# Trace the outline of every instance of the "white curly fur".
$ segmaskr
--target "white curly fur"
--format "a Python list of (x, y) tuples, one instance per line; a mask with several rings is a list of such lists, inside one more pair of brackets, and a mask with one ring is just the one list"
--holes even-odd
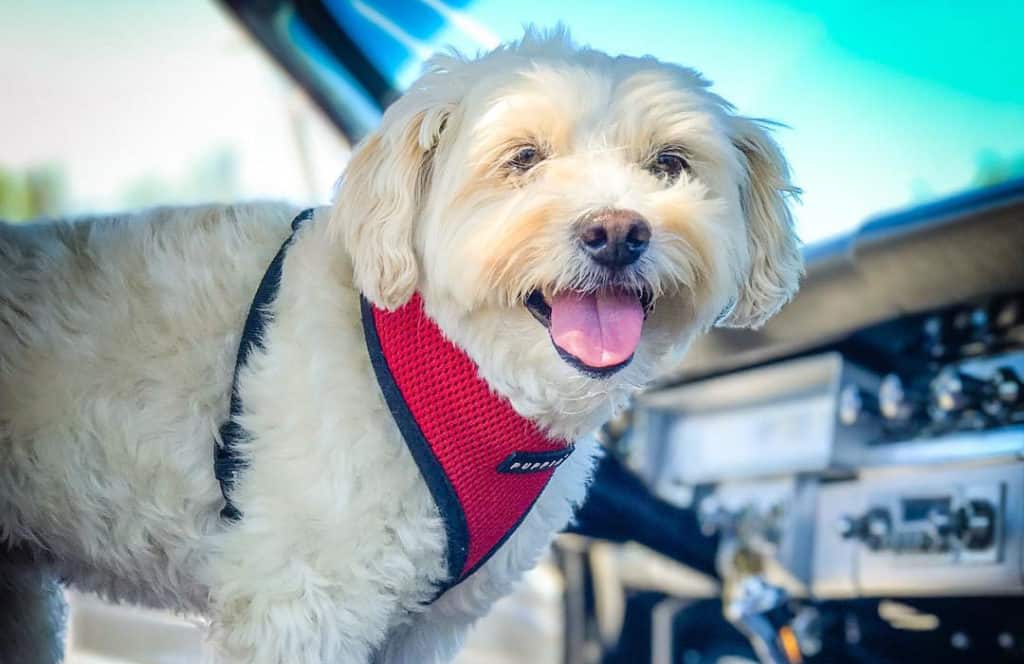
[[(33, 611), (56, 578), (114, 599), (208, 615), (211, 648), (223, 662), (431, 662), (451, 659), (466, 629), (535, 562), (582, 498), (597, 448), (585, 435), (678, 355), (733, 300), (733, 324), (757, 325), (793, 294), (801, 268), (784, 195), (791, 187), (779, 149), (755, 122), (736, 117), (696, 73), (647, 58), (614, 58), (572, 45), (564, 34), (528, 36), (476, 60), (439, 56), (354, 155), (333, 209), (322, 209), (299, 231), (287, 255), (265, 342), (240, 375), (247, 466), (233, 496), (245, 517), (231, 525), (217, 518), (222, 501), (211, 464), (214, 441), (227, 412), (235, 352), (251, 296), (298, 210), (270, 204), (151, 210), (134, 215), (0, 227), (0, 597)], [(364, 349), (358, 304), (360, 290), (382, 307), (398, 307), (417, 289), (440, 328), (475, 360), (482, 376), (520, 412), (558, 435), (581, 440), (515, 535), (474, 576), (430, 605), (425, 604), (445, 570), (443, 529), (434, 504), (380, 395)], [(653, 231), (651, 247), (636, 275), (658, 295), (633, 363), (609, 379), (587, 377), (559, 359), (544, 330), (520, 304), (526, 287), (554, 291), (594, 280), (570, 239), (576, 218), (601, 207), (629, 208), (649, 218)], [(671, 184), (643, 169), (652, 147), (666, 141), (685, 146), (693, 171)], [(528, 140), (541, 144), (549, 158), (528, 176), (511, 176), (500, 165), (509, 146)], [(28, 661), (8, 643), (0, 661)], [(52, 633), (60, 621), (39, 619), (33, 630)], [(36, 582), (36, 593), (3, 591)]]

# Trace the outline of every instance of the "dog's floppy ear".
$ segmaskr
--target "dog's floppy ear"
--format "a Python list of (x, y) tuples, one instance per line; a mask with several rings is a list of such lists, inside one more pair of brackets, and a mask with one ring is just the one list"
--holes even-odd
[(790, 182), (789, 168), (778, 146), (760, 122), (743, 117), (732, 117), (732, 140), (740, 155), (741, 164), (744, 170), (740, 186), (741, 203), (747, 227), (751, 268), (732, 308), (718, 324), (729, 327), (759, 327), (793, 297), (798, 287), (803, 265), (788, 199), (799, 194), (799, 189)]
[(331, 219), (332, 230), (341, 235), (353, 262), (355, 285), (376, 306), (392, 310), (404, 304), (416, 292), (419, 270), (413, 244), (413, 228), (429, 183), (432, 157), (439, 138), (452, 108), (451, 104), (430, 99), (429, 91), (415, 89), (398, 100), (385, 112), (380, 127), (357, 146), (341, 182)]

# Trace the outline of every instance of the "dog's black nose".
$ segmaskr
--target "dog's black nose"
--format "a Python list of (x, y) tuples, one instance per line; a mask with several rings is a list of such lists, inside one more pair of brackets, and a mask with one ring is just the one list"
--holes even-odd
[(651, 235), (650, 225), (637, 213), (629, 210), (604, 210), (588, 217), (583, 225), (579, 238), (584, 249), (596, 263), (609, 267), (618, 268), (627, 266), (637, 261), (648, 247)]

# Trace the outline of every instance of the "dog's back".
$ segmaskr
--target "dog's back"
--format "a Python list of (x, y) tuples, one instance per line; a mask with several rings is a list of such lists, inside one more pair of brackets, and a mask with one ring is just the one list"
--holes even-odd
[(195, 567), (180, 558), (194, 555), (194, 542), (215, 520), (221, 497), (211, 471), (214, 433), (226, 411), (234, 356), (246, 309), (264, 268), (286, 235), (294, 209), (278, 205), (252, 205), (154, 209), (137, 215), (18, 225), (0, 224), (0, 553), (8, 546), (33, 547), (72, 567), (78, 580), (94, 577), (97, 589), (125, 596), (124, 589), (110, 586), (107, 579), (132, 573), (126, 587), (151, 588), (151, 596), (133, 598), (151, 603), (196, 604), (197, 598), (170, 597), (180, 589), (167, 580), (169, 570)]

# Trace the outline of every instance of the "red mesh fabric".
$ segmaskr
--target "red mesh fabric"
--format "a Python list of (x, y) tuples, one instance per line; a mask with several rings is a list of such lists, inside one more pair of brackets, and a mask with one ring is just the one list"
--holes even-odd
[(554, 472), (554, 468), (519, 474), (499, 473), (496, 468), (514, 452), (552, 452), (566, 449), (567, 442), (550, 438), (531, 422), (517, 414), (506, 399), (495, 394), (478, 375), (476, 366), (468, 356), (444, 337), (437, 325), (425, 315), (419, 295), (394, 313), (373, 308), (373, 315), (381, 347), (389, 369), (409, 409), (456, 493), (468, 527), (468, 551), (460, 578), (469, 573), (497, 547), (528, 511)]

